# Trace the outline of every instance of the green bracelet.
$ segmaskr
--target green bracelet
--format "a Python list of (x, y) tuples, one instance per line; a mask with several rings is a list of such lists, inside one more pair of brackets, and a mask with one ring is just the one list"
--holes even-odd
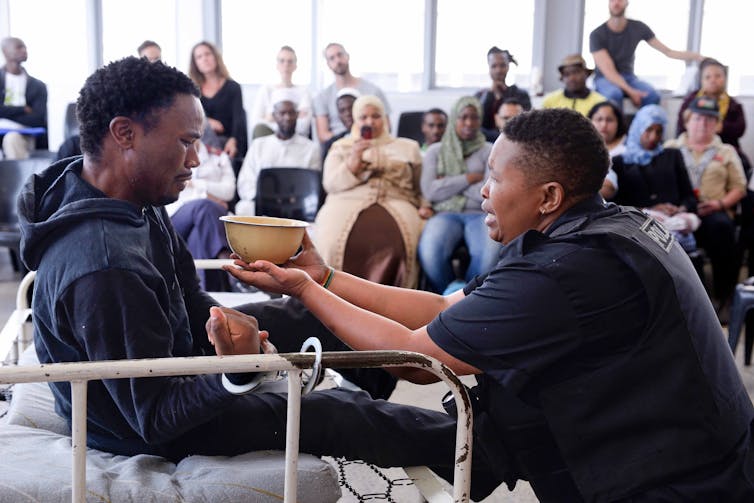
[(321, 285), (322, 286), (326, 289), (328, 289), (333, 279), (335, 273), (335, 269), (333, 267), (329, 266), (329, 271), (325, 279)]

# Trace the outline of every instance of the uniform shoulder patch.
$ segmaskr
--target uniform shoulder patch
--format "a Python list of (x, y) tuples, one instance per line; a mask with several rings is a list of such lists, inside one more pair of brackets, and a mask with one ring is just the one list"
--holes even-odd
[(663, 249), (667, 253), (669, 253), (673, 242), (673, 236), (665, 227), (653, 218), (649, 217), (644, 222), (639, 229)]

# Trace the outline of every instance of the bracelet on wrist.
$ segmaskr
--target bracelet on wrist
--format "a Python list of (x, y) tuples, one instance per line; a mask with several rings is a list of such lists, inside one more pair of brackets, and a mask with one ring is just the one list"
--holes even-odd
[(335, 269), (331, 266), (328, 266), (328, 272), (324, 279), (322, 283), (320, 283), (320, 284), (323, 288), (328, 289), (333, 279), (335, 273)]

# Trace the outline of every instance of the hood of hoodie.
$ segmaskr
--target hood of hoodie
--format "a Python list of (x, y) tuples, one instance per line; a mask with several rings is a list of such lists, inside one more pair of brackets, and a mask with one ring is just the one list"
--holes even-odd
[(21, 258), (28, 269), (36, 270), (51, 240), (88, 220), (95, 219), (105, 219), (136, 227), (146, 225), (142, 210), (129, 202), (108, 197), (102, 192), (81, 178), (83, 157), (59, 160), (43, 171), (31, 176), (18, 197), (19, 221), (21, 233)]

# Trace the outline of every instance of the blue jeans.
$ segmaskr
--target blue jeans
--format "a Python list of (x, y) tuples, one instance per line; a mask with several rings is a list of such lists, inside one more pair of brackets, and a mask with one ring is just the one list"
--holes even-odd
[[(660, 100), (660, 96), (654, 88), (649, 83), (639, 80), (634, 74), (621, 74), (628, 85), (634, 88), (649, 93), (641, 99), (641, 106), (652, 104), (659, 104)], [(617, 86), (604, 77), (601, 76), (594, 79), (594, 86), (596, 91), (617, 104), (622, 109), (624, 94), (622, 90)]]
[(501, 245), (491, 239), (488, 235), (483, 213), (467, 213), (441, 212), (429, 219), (424, 228), (418, 244), (418, 254), (421, 266), (435, 292), (442, 293), (447, 285), (455, 279), (451, 262), (452, 254), (460, 244), (465, 243), (468, 249), (471, 260), (465, 275), (467, 281), (477, 275), (489, 272), (495, 265), (499, 259)]

